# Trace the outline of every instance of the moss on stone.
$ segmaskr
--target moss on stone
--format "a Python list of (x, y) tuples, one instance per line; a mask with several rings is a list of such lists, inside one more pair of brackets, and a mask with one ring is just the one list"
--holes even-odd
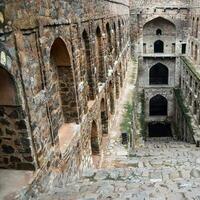
[(144, 90), (141, 94), (140, 98), (141, 106), (140, 122), (141, 130), (141, 134), (145, 140), (146, 136), (147, 138), (146, 125), (147, 127), (145, 120), (145, 97)]
[[(181, 91), (180, 89), (174, 89), (175, 96), (179, 107), (181, 110), (182, 114), (185, 119), (190, 131), (191, 131), (192, 135), (194, 135), (193, 129), (192, 127), (191, 116), (189, 115), (189, 111), (187, 107), (185, 106)], [(177, 128), (178, 130), (178, 127)]]
[(200, 79), (200, 73), (196, 70), (194, 65), (185, 57), (182, 56), (181, 58), (182, 60), (187, 66), (191, 72), (195, 75), (197, 79)]
[(133, 127), (132, 123), (133, 117), (133, 107), (132, 103), (128, 102), (129, 103), (126, 103), (124, 107), (125, 111), (124, 113), (122, 122), (120, 126), (121, 126), (121, 131), (124, 132), (128, 133), (129, 135), (130, 136), (132, 132), (132, 127)]

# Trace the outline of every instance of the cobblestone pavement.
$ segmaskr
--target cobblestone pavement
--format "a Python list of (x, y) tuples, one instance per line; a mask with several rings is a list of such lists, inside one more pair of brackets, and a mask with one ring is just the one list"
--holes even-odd
[[(175, 141), (171, 138), (164, 138), (156, 139), (154, 138), (147, 141), (144, 146), (132, 152), (128, 155), (119, 156), (115, 162), (122, 168), (107, 168), (96, 170), (91, 170), (84, 173), (82, 180), (73, 184), (60, 184), (60, 186), (55, 186), (49, 194), (41, 195), (39, 199), (48, 200), (73, 200), (77, 199), (82, 200), (110, 199), (123, 200), (196, 200), (200, 200), (200, 155), (199, 151), (200, 149), (191, 144)], [(114, 145), (110, 150), (111, 154), (116, 151)]]

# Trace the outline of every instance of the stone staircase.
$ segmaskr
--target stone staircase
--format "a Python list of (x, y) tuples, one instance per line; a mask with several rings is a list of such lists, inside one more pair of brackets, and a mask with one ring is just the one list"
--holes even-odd
[(182, 200), (200, 200), (200, 156), (199, 149), (194, 145), (176, 141), (170, 138), (161, 138), (157, 139), (153, 138), (145, 142), (145, 146), (130, 153), (130, 155), (121, 157), (116, 162), (121, 168), (107, 168), (95, 170), (89, 170), (84, 173), (81, 180), (77, 182), (69, 184), (65, 184), (63, 179), (59, 179), (58, 183), (55, 182), (50, 190), (43, 193), (38, 192), (37, 196), (34, 196), (30, 199), (53, 200), (92, 200), (103, 199), (126, 200)]

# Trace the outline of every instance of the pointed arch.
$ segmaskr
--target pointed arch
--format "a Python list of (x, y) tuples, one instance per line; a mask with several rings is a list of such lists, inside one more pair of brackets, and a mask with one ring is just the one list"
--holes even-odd
[(112, 40), (110, 26), (108, 22), (106, 25), (107, 39), (107, 48), (109, 53), (113, 52), (112, 51)]
[(122, 48), (122, 35), (121, 28), (121, 24), (120, 20), (118, 20), (118, 24), (119, 34), (119, 45), (120, 51)]
[(108, 134), (108, 119), (107, 110), (107, 106), (106, 102), (104, 98), (103, 97), (100, 104), (101, 116), (102, 131), (103, 136), (104, 135)]
[(25, 113), (22, 108), (22, 107), (19, 103), (19, 95), (14, 77), (4, 68), (0, 66), (0, 168), (9, 169), (30, 170), (34, 170), (35, 168), (34, 164), (34, 160), (31, 147), (31, 142), (28, 134), (27, 125), (25, 119)]
[(120, 80), (119, 82), (119, 76), (117, 70), (115, 73), (115, 83), (116, 95), (116, 99), (120, 98), (119, 97), (120, 89), (119, 90), (120, 85), (119, 87), (120, 83), (119, 84)]
[(105, 82), (105, 72), (103, 58), (103, 50), (102, 35), (101, 28), (100, 30), (99, 25), (96, 29), (96, 43), (97, 47), (96, 51), (97, 55), (98, 69), (98, 81), (101, 82)]
[(162, 40), (158, 40), (154, 42), (154, 53), (164, 53), (164, 42)]
[(108, 91), (109, 98), (110, 108), (110, 113), (113, 114), (114, 114), (115, 110), (115, 104), (114, 93), (113, 89), (114, 91), (114, 87), (111, 81), (110, 80)]
[(116, 25), (114, 21), (113, 25), (114, 37), (114, 48), (115, 52), (115, 56), (116, 58), (118, 53), (117, 44), (117, 34)]
[(11, 106), (12, 105), (14, 106), (18, 104), (17, 91), (15, 82), (11, 74), (6, 70), (2, 67), (0, 66), (0, 98), (0, 105), (7, 105)]
[[(75, 83), (73, 76), (73, 71), (71, 63), (71, 60), (69, 52), (65, 43), (61, 38), (58, 38), (54, 40), (54, 41), (50, 51), (50, 61), (51, 65), (54, 69), (58, 87), (57, 93), (58, 93), (60, 97), (60, 102), (58, 98), (57, 100), (57, 104), (60, 105), (65, 123), (70, 123), (77, 122), (78, 120), (78, 115), (76, 98)], [(56, 107), (55, 110), (57, 109)]]
[(169, 71), (168, 68), (164, 65), (160, 63), (158, 63), (156, 64), (150, 68), (149, 77), (149, 83), (150, 85), (157, 84), (168, 84), (169, 75)]
[(157, 22), (162, 22), (162, 24), (167, 24), (171, 26), (176, 30), (176, 25), (172, 18), (166, 16), (164, 17), (159, 16), (157, 17), (152, 16), (148, 18), (147, 18), (144, 23), (143, 28), (145, 28), (150, 25), (154, 23), (157, 24), (159, 23)]
[(150, 99), (150, 104), (149, 102), (150, 109), (149, 107), (150, 113), (149, 111), (151, 117), (152, 116), (166, 116), (168, 112), (168, 102), (166, 98), (159, 94), (155, 96)]
[(98, 136), (98, 130), (97, 125), (95, 121), (92, 122), (91, 131), (91, 145), (92, 155), (97, 155), (101, 152), (100, 151)]
[(157, 29), (156, 31), (156, 35), (162, 35), (162, 30), (161, 29)]
[(82, 34), (82, 37), (84, 45), (85, 61), (86, 66), (85, 67), (86, 72), (86, 76), (89, 88), (88, 97), (89, 100), (94, 100), (94, 87), (93, 74), (91, 64), (91, 54), (90, 43), (88, 34), (85, 29)]

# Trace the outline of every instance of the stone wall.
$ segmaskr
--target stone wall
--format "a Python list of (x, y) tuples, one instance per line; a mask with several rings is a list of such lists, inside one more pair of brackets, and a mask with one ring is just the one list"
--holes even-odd
[(28, 137), (27, 128), (24, 119), (24, 115), (20, 106), (19, 107), (13, 106), (0, 106), (0, 161), (0, 168), (7, 168), (7, 169), (11, 168), (23, 170), (23, 169), (34, 170), (34, 166), (33, 159), (31, 154), (30, 141)]
[[(190, 11), (188, 1), (165, 1), (159, 0), (157, 1), (131, 1), (130, 10), (131, 37), (132, 45), (132, 54), (138, 57), (139, 65), (138, 81), (139, 93), (144, 92), (145, 105), (144, 106), (144, 111), (146, 125), (143, 126), (147, 128), (146, 124), (162, 122), (160, 123), (173, 122), (175, 105), (173, 88), (179, 87), (180, 69), (180, 60), (179, 56), (185, 54), (184, 49), (187, 45), (187, 39), (189, 23), (189, 17)], [(165, 99), (167, 102), (167, 109), (165, 114), (150, 115), (150, 109), (159, 109), (149, 105), (150, 103), (156, 97)], [(151, 75), (153, 67), (155, 73)], [(151, 7), (147, 6), (147, 3), (151, 4)], [(163, 71), (159, 71), (162, 67)], [(154, 83), (150, 81), (154, 79)], [(173, 128), (173, 123), (172, 124), (172, 130)]]
[[(45, 180), (58, 180), (61, 175), (65, 177), (66, 182), (79, 177), (83, 170), (94, 166), (92, 158), (91, 134), (92, 124), (95, 123), (97, 128), (97, 144), (100, 150), (98, 155), (101, 159), (102, 149), (102, 138), (104, 134), (108, 134), (117, 109), (111, 112), (111, 108), (110, 104), (116, 108), (126, 75), (127, 65), (130, 58), (129, 17), (129, 8), (128, 1), (108, 1), (102, 0), (88, 1), (61, 1), (53, 3), (50, 0), (37, 3), (35, 1), (21, 2), (6, 1), (2, 7), (3, 20), (0, 39), (11, 55), (12, 61), (9, 70), (16, 82), (20, 99), (20, 103), (25, 113), (25, 122), (27, 127), (29, 138), (31, 138), (31, 151), (36, 169), (35, 178), (33, 183), (43, 183), (45, 188)], [(102, 121), (101, 110), (101, 103), (103, 98), (104, 100), (104, 120)], [(113, 102), (110, 101), (110, 93), (113, 97)], [(110, 32), (106, 27), (110, 26)], [(17, 12), (11, 12), (13, 10), (17, 10)], [(103, 128), (108, 133), (104, 133)]]
[(191, 61), (186, 58), (183, 57), (181, 60), (181, 67), (180, 88), (180, 94), (182, 98), (182, 107), (176, 105), (176, 111), (175, 120), (179, 129), (183, 128), (178, 133), (182, 132), (181, 137), (185, 140), (190, 142), (194, 142), (195, 140), (196, 144), (200, 139), (200, 131), (199, 127), (200, 123), (200, 115), (199, 104), (200, 106), (199, 97), (199, 85), (200, 83), (199, 78), (200, 78), (199, 74), (195, 69)]

